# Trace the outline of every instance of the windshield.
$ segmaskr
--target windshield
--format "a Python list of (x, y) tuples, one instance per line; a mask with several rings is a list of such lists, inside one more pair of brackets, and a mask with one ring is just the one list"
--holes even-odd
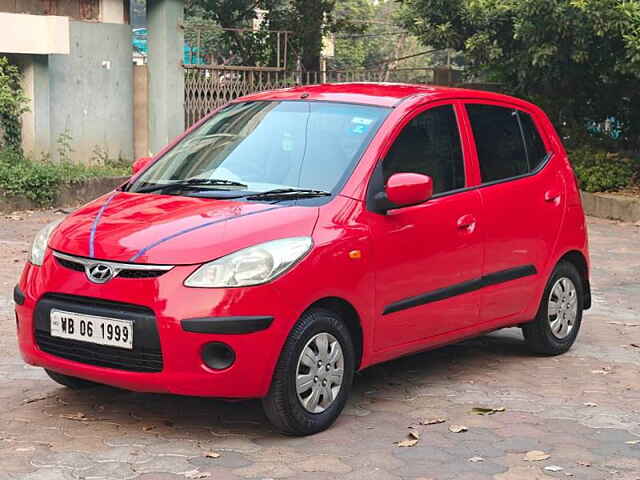
[[(210, 192), (259, 193), (278, 189), (305, 189), (335, 193), (342, 185), (388, 112), (388, 108), (339, 103), (298, 101), (260, 101), (232, 104), (222, 110), (186, 137), (146, 171), (128, 187), (129, 191), (147, 191), (212, 196)], [(181, 188), (163, 189), (168, 185)]]

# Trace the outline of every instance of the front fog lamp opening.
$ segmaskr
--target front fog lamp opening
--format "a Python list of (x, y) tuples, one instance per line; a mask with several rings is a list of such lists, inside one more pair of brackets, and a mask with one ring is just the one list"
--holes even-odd
[(202, 350), (201, 356), (203, 361), (206, 366), (214, 370), (223, 370), (230, 367), (234, 363), (236, 356), (232, 348), (221, 342), (212, 342), (207, 344), (206, 344)]

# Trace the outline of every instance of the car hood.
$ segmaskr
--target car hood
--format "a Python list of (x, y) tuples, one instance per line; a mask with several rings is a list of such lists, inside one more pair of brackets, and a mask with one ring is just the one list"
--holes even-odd
[(73, 255), (112, 261), (173, 265), (202, 263), (252, 245), (280, 238), (300, 236), (310, 236), (318, 217), (318, 207), (241, 202), (237, 201), (150, 194), (141, 194), (115, 191), (95, 200), (68, 216), (55, 231), (49, 242), (49, 248)]

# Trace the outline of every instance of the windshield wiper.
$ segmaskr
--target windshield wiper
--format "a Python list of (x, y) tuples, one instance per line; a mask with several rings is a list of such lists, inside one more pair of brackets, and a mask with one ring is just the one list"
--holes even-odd
[(179, 181), (167, 184), (160, 184), (142, 188), (135, 191), (135, 193), (148, 193), (156, 191), (164, 191), (185, 188), (196, 188), (204, 186), (221, 186), (228, 187), (247, 188), (247, 185), (240, 182), (230, 180), (220, 179), (191, 178), (191, 179)]
[(309, 197), (330, 196), (332, 193), (321, 190), (297, 188), (280, 188), (247, 195), (245, 198), (250, 200), (271, 199), (305, 198)]

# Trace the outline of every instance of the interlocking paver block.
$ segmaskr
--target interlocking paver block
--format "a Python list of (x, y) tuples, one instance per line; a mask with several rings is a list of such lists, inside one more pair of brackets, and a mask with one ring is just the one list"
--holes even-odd
[[(639, 480), (640, 446), (624, 443), (640, 437), (640, 350), (630, 346), (639, 327), (624, 327), (625, 322), (637, 322), (640, 317), (640, 228), (590, 219), (593, 277), (594, 308), (586, 314), (576, 347), (561, 357), (534, 357), (524, 348), (520, 329), (509, 329), (455, 345), (382, 364), (356, 375), (353, 395), (343, 415), (330, 430), (309, 438), (284, 437), (274, 432), (255, 401), (231, 403), (207, 399), (136, 393), (104, 387), (74, 393), (51, 382), (41, 369), (24, 365), (18, 355), (11, 307), (11, 292), (35, 230), (57, 215), (47, 212), (34, 212), (20, 223), (0, 217), (0, 249), (9, 261), (0, 263), (0, 456), (0, 480), (68, 480), (93, 477), (115, 480), (176, 480), (193, 470), (209, 473), (212, 480), (287, 478), (309, 480), (400, 480), (540, 480), (548, 478), (575, 478), (581, 480)], [(400, 448), (395, 443), (405, 438), (411, 426), (422, 435), (416, 447)], [(528, 450), (543, 450), (552, 456), (545, 462), (524, 462), (523, 457)], [(503, 407), (507, 411), (488, 416), (470, 414), (472, 407)], [(447, 430), (451, 423), (466, 425), (469, 431), (457, 434)], [(420, 425), (421, 420), (447, 418), (446, 424)], [(564, 468), (556, 473), (543, 470), (550, 464)], [(221, 454), (218, 458), (206, 458), (207, 451)], [(468, 462), (472, 456), (483, 457), (483, 462)], [(85, 418), (73, 419), (80, 412)]]

